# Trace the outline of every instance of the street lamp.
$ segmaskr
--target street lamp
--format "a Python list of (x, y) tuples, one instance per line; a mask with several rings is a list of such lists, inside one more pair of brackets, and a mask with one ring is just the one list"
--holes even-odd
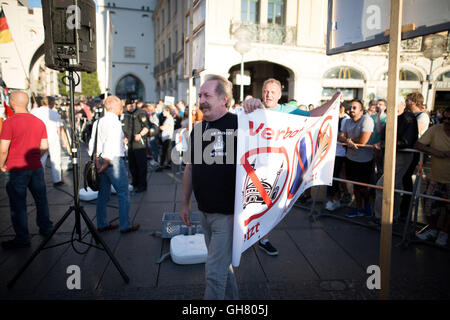
[(432, 86), (432, 77), (433, 61), (441, 56), (444, 52), (444, 44), (445, 40), (443, 35), (437, 34), (433, 34), (425, 37), (424, 40), (424, 46), (423, 55), (427, 58), (431, 60), (430, 67), (430, 71), (428, 77), (427, 75), (428, 86), (426, 102), (427, 106), (429, 105), (428, 103), (429, 93)]
[(242, 25), (234, 32), (234, 36), (238, 39), (234, 45), (234, 49), (241, 54), (241, 68), (240, 91), (240, 101), (242, 102), (244, 99), (243, 95), (244, 95), (243, 79), (244, 77), (244, 54), (251, 50), (251, 44), (249, 40), (251, 34), (247, 27), (246, 27)]

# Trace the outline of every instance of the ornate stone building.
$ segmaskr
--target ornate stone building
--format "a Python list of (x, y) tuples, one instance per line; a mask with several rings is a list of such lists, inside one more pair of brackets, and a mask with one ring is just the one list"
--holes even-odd
[[(185, 95), (186, 84), (179, 88), (181, 74), (187, 76), (188, 65), (185, 63), (183, 74), (180, 70), (180, 61), (183, 50), (178, 40), (174, 42), (174, 32), (182, 33), (180, 19), (184, 18), (184, 30), (188, 30), (190, 25), (189, 5), (193, 5), (193, 49), (195, 54), (193, 67), (200, 75), (200, 79), (207, 73), (218, 73), (230, 79), (234, 84), (234, 98), (239, 101), (239, 80), (241, 61), (243, 57), (246, 78), (250, 78), (250, 83), (244, 86), (244, 93), (259, 97), (263, 81), (271, 76), (280, 80), (283, 86), (283, 100), (295, 99), (299, 103), (317, 105), (326, 100), (338, 89), (344, 92), (345, 99), (360, 98), (366, 104), (373, 99), (387, 96), (388, 45), (382, 45), (368, 49), (330, 56), (326, 55), (327, 0), (233, 0), (225, 1), (203, 0), (160, 0), (156, 6), (154, 19), (156, 34), (155, 57), (157, 57), (155, 74), (160, 97), (169, 93), (181, 98)], [(450, 66), (448, 58), (449, 49), (447, 32), (443, 32), (445, 47), (443, 55), (432, 62), (423, 55), (424, 44), (422, 37), (402, 42), (400, 81), (401, 92), (419, 91), (426, 97), (428, 107), (448, 105), (450, 98)], [(244, 27), (250, 50), (242, 55), (234, 49)], [(184, 62), (188, 61), (189, 32), (184, 32)], [(178, 10), (176, 15), (174, 9), (175, 2)], [(169, 22), (168, 9), (171, 17)]]
[(12, 37), (13, 41), (8, 43), (0, 44), (0, 70), (2, 78), (9, 88), (24, 90), (39, 95), (55, 95), (59, 93), (58, 86), (58, 73), (46, 67), (44, 61), (44, 29), (42, 19), (42, 8), (29, 9), (27, 1), (7, 0), (1, 2)]

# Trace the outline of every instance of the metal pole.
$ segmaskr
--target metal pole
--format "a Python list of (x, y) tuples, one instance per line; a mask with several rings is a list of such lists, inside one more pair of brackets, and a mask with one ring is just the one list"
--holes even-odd
[(243, 82), (244, 72), (244, 56), (245, 55), (241, 54), (241, 71), (240, 88), (240, 101), (241, 103), (244, 99), (244, 86)]
[(105, 95), (105, 99), (108, 95), (109, 79), (109, 62), (110, 58), (109, 53), (109, 45), (110, 47), (109, 39), (110, 35), (109, 34), (110, 28), (109, 30), (110, 24), (110, 12), (108, 8), (106, 11), (106, 16), (105, 37), (105, 89), (104, 91)]
[(429, 98), (429, 94), (432, 87), (432, 72), (434, 59), (430, 59), (431, 61), (430, 67), (430, 71), (428, 77), (428, 85), (427, 94), (425, 102), (427, 107), (427, 110), (429, 110), (431, 106), (431, 102), (430, 104), (428, 100)]

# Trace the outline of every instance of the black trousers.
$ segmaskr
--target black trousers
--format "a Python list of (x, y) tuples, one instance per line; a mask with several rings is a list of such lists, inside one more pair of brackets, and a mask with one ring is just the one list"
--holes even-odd
[[(346, 157), (336, 156), (335, 159), (334, 170), (333, 177), (340, 178), (339, 174), (342, 169), (343, 165), (344, 167)], [(333, 180), (332, 186), (328, 186), (327, 189), (327, 195), (331, 197), (332, 197), (339, 193), (339, 183), (341, 182), (335, 181)]]
[[(412, 192), (413, 190), (413, 184), (412, 177), (420, 159), (420, 154), (418, 153), (414, 153), (413, 156), (413, 160), (407, 171), (403, 177), (403, 190), (408, 191)], [(411, 195), (405, 195), (407, 194), (403, 195), (401, 204), (400, 208), (400, 212), (402, 217), (406, 217), (408, 213), (410, 203), (411, 199)]]
[(173, 140), (169, 139), (164, 141), (163, 142), (162, 147), (162, 151), (160, 159), (160, 166), (162, 167), (166, 165), (166, 161), (168, 166), (169, 164), (170, 166), (170, 159), (171, 161), (170, 154), (171, 148), (170, 148), (172, 141)]
[(132, 175), (132, 184), (134, 188), (139, 189), (147, 189), (147, 156), (145, 148), (140, 148), (136, 149), (128, 148), (128, 163), (131, 175)]

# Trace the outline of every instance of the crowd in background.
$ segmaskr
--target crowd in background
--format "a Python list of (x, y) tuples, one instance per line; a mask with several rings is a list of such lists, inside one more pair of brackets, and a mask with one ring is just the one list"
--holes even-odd
[[(182, 140), (187, 138), (189, 122), (189, 110), (191, 110), (193, 125), (203, 120), (202, 112), (195, 104), (192, 109), (181, 100), (172, 105), (165, 105), (163, 99), (154, 104), (136, 99), (122, 99), (123, 113), (120, 117), (127, 141), (128, 161), (134, 192), (146, 191), (146, 182), (139, 182), (147, 169), (147, 161), (156, 172), (171, 169), (172, 164), (171, 157), (174, 147), (179, 154), (186, 150)], [(341, 104), (339, 119), (339, 136), (335, 161), (334, 176), (373, 185), (377, 184), (382, 185), (387, 103), (385, 99), (371, 100), (366, 108), (358, 98)], [(423, 97), (420, 93), (411, 93), (404, 99), (400, 97), (398, 118), (399, 124), (397, 140), (397, 150), (414, 148), (419, 138), (431, 127), (445, 121), (444, 110), (437, 110), (431, 114), (427, 112)], [(377, 206), (378, 199), (374, 189), (355, 185), (349, 189), (347, 184), (334, 181), (333, 185), (327, 189), (327, 202), (325, 208), (330, 211), (334, 211), (346, 205), (351, 206), (355, 209), (347, 213), (347, 217), (368, 216), (379, 222), (380, 210)], [(75, 132), (81, 142), (88, 143), (92, 135), (93, 123), (104, 115), (103, 97), (89, 98), (81, 96), (76, 98), (74, 103), (75, 117)], [(418, 165), (418, 154), (413, 154), (405, 160), (405, 164), (401, 164), (404, 153), (398, 153), (396, 166), (403, 168), (397, 179), (396, 188), (408, 191), (413, 191), (412, 177)], [(65, 98), (61, 97), (54, 101), (54, 108), (58, 113), (67, 133), (71, 130), (70, 125), (69, 101)], [(397, 194), (394, 214), (395, 221), (405, 218), (410, 207), (410, 196)], [(300, 104), (291, 99), (287, 104), (302, 110), (314, 110), (314, 105)], [(49, 102), (47, 97), (34, 97), (32, 103), (32, 109)], [(449, 198), (448, 182), (442, 181), (448, 187), (431, 193), (431, 195)], [(233, 103), (229, 110), (232, 114), (251, 96), (247, 96), (243, 102)], [(300, 202), (310, 201), (310, 191), (301, 196)], [(449, 206), (441, 203), (441, 207), (449, 213)], [(135, 153), (141, 144), (140, 154)], [(136, 122), (126, 120), (137, 118)], [(435, 206), (427, 203), (427, 207)], [(446, 162), (450, 161), (447, 156)]]

